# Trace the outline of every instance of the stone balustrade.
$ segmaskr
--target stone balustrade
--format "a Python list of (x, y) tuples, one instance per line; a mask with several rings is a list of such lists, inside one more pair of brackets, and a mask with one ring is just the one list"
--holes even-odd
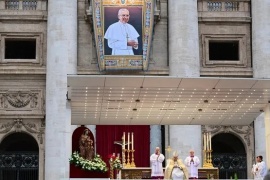
[(47, 10), (47, 1), (41, 0), (5, 0), (0, 2), (0, 9), (11, 10), (32, 10), (30, 11), (37, 10)]
[(219, 0), (215, 1), (203, 0), (199, 0), (198, 3), (198, 11), (201, 12), (250, 12), (250, 0), (234, 0), (236, 1), (228, 0)]

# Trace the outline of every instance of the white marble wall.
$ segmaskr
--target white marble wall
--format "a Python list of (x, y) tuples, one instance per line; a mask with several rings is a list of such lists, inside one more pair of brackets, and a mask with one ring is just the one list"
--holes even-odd
[[(198, 29), (197, 1), (198, 0), (190, 0), (186, 1), (182, 0), (180, 1), (168, 1), (169, 5), (169, 58), (170, 76), (187, 77), (199, 77), (200, 75), (199, 48)], [(185, 125), (170, 125), (168, 131), (169, 140), (168, 144), (175, 150), (179, 151), (179, 157), (184, 159), (185, 157), (189, 155), (189, 150), (194, 149), (196, 155), (201, 158), (202, 151), (201, 146), (201, 125), (191, 125), (193, 126)]]
[(169, 56), (169, 60), (170, 76), (187, 77), (199, 77), (200, 75), (199, 49), (198, 23), (197, 0), (179, 0), (175, 1), (168, 1), (169, 11)]
[(71, 137), (72, 133), (71, 122), (71, 112), (69, 103), (66, 99), (67, 87), (67, 74), (76, 74), (77, 70), (77, 0), (72, 0), (68, 1), (62, 0), (49, 0), (48, 5), (48, 25), (47, 48), (47, 63), (46, 86), (46, 111), (45, 152), (45, 180), (56, 180), (65, 178), (69, 178), (69, 158), (71, 154)]
[(201, 135), (201, 126), (197, 125), (172, 125), (174, 126), (169, 126), (170, 130), (170, 145), (173, 150), (177, 150), (179, 153), (179, 157), (183, 159), (184, 160), (188, 155), (189, 157), (189, 152), (192, 148), (195, 152), (195, 155), (198, 156), (202, 163), (202, 151), (201, 146), (202, 148)]
[(270, 53), (269, 49), (270, 45), (270, 23), (269, 19), (270, 15), (270, 1), (268, 0), (262, 0), (258, 1), (256, 0), (252, 0), (252, 33), (252, 42), (253, 64), (253, 70), (254, 78), (270, 78), (270, 73), (269, 69), (270, 65)]
[(270, 168), (270, 151), (269, 153), (270, 145), (270, 106), (269, 104), (265, 107), (264, 112), (265, 116), (264, 117), (265, 133), (264, 137), (265, 141), (265, 151), (266, 155), (264, 157), (264, 161), (266, 161), (268, 169)]
[[(150, 128), (150, 154), (153, 154), (155, 152), (155, 148), (158, 147), (160, 147), (160, 150), (162, 146), (161, 139), (161, 126), (159, 125), (151, 125)], [(165, 152), (162, 152), (162, 154), (165, 154)]]
[[(270, 65), (270, 53), (269, 49), (270, 45), (270, 23), (269, 19), (270, 15), (270, 0), (259, 0), (261, 1), (251, 0), (252, 14), (252, 42), (253, 64), (253, 70), (254, 78), (270, 78), (270, 73), (269, 69)], [(255, 156), (259, 155), (263, 156), (265, 160), (267, 160), (269, 166), (270, 160), (270, 154), (268, 154), (269, 148), (266, 144), (266, 140), (269, 140), (268, 136), (270, 131), (270, 127), (265, 125), (269, 122), (269, 115), (267, 107), (266, 111), (254, 121), (255, 131)]]
[(260, 116), (258, 116), (254, 122), (255, 142), (255, 151), (254, 158), (259, 155), (263, 155), (261, 156), (266, 157), (266, 153), (265, 151), (266, 147), (265, 136), (265, 124), (264, 119), (265, 117), (263, 112)]

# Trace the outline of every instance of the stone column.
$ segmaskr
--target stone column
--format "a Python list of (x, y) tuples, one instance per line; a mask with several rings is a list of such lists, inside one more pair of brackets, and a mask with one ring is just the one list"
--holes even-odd
[[(254, 156), (253, 158), (257, 157), (255, 156), (262, 155), (265, 159), (266, 155), (266, 149), (265, 132), (266, 132), (265, 129), (265, 113), (263, 113), (259, 116), (258, 116), (254, 122), (254, 139), (255, 149)], [(254, 164), (255, 160), (254, 158), (252, 164), (253, 162)]]
[(270, 15), (270, 1), (268, 0), (261, 0), (259, 1), (253, 0), (251, 1), (252, 9), (252, 44), (253, 66), (253, 70), (254, 78), (270, 78), (270, 73), (269, 69), (270, 65), (270, 53), (269, 49), (270, 45), (270, 23), (269, 19)]
[[(199, 77), (200, 75), (199, 46), (198, 31), (198, 21), (197, 4), (197, 0), (178, 0), (172, 1), (168, 1), (169, 5), (169, 58), (170, 76), (187, 77)], [(195, 153), (200, 159), (202, 161), (201, 157), (202, 153), (201, 142), (201, 125), (170, 125), (168, 130), (170, 139), (169, 138), (171, 149), (179, 151), (179, 157), (183, 159), (189, 155), (189, 150), (194, 149)]]
[[(150, 128), (150, 143), (151, 141), (150, 148), (150, 155), (154, 153), (155, 152), (155, 148), (158, 147), (160, 147), (160, 150), (162, 150), (161, 141), (161, 126), (159, 125), (151, 125)], [(162, 154), (165, 154), (165, 152), (162, 152)]]
[(172, 0), (168, 1), (169, 5), (169, 18), (168, 16), (169, 22), (169, 62), (170, 74), (171, 76), (188, 77), (200, 77), (199, 49), (198, 30), (198, 19), (197, 4), (197, 0)]
[(71, 112), (69, 103), (66, 99), (67, 89), (67, 74), (76, 74), (77, 70), (77, 0), (49, 0), (48, 5), (47, 54), (47, 63), (46, 86), (46, 119), (45, 142), (45, 180), (52, 180), (69, 179), (69, 158), (71, 154)]
[(270, 166), (270, 151), (269, 153), (270, 145), (270, 106), (269, 104), (265, 107), (264, 111), (265, 113), (264, 112), (265, 133), (265, 137), (266, 138), (262, 137), (265, 141), (265, 145), (266, 157), (264, 157), (264, 160), (267, 164), (268, 170)]
[[(270, 73), (269, 69), (270, 65), (270, 53), (269, 49), (270, 45), (270, 22), (268, 17), (270, 16), (270, 0), (259, 0), (261, 1), (251, 0), (252, 14), (252, 44), (253, 74), (254, 78), (270, 78)], [(269, 161), (270, 164), (270, 153), (267, 154), (269, 145), (267, 149), (266, 140), (267, 134), (270, 130), (266, 126), (267, 121), (269, 121), (269, 113), (267, 117), (267, 107), (266, 111), (254, 121), (255, 131), (255, 155), (262, 155), (266, 154), (266, 158), (265, 156), (264, 159)], [(264, 126), (265, 124), (265, 128), (263, 126)], [(263, 128), (259, 129), (261, 127)]]

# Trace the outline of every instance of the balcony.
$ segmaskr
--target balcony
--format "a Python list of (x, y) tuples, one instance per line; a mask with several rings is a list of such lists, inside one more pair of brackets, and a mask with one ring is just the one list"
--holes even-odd
[(250, 22), (251, 20), (251, 15), (250, 11), (251, 9), (250, 4), (250, 0), (236, 0), (232, 1), (228, 0), (215, 0), (217, 1), (209, 0), (198, 0), (198, 11), (199, 21), (215, 21), (215, 22), (219, 21), (236, 22)]
[(48, 2), (45, 0), (3, 0), (5, 1), (0, 1), (0, 19), (3, 20), (14, 20), (18, 19), (35, 20), (42, 20), (46, 19), (47, 15), (47, 6)]

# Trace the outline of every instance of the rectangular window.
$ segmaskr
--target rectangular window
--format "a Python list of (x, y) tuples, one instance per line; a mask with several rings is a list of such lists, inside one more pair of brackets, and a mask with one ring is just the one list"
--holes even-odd
[(247, 62), (247, 54), (246, 35), (244, 34), (209, 34), (211, 35), (206, 34), (202, 36), (202, 63), (203, 67), (225, 67), (223, 66), (230, 67), (245, 67), (248, 65)]
[(41, 33), (22, 33), (19, 32), (15, 33), (0, 33), (0, 64), (8, 64), (12, 63), (14, 65), (25, 65), (38, 64), (42, 65), (43, 63), (42, 59), (43, 57), (43, 53), (42, 53), (44, 49), (43, 47), (44, 41), (43, 34)]
[(36, 39), (5, 39), (5, 59), (36, 59)]
[(209, 41), (209, 60), (212, 61), (239, 61), (239, 41)]

